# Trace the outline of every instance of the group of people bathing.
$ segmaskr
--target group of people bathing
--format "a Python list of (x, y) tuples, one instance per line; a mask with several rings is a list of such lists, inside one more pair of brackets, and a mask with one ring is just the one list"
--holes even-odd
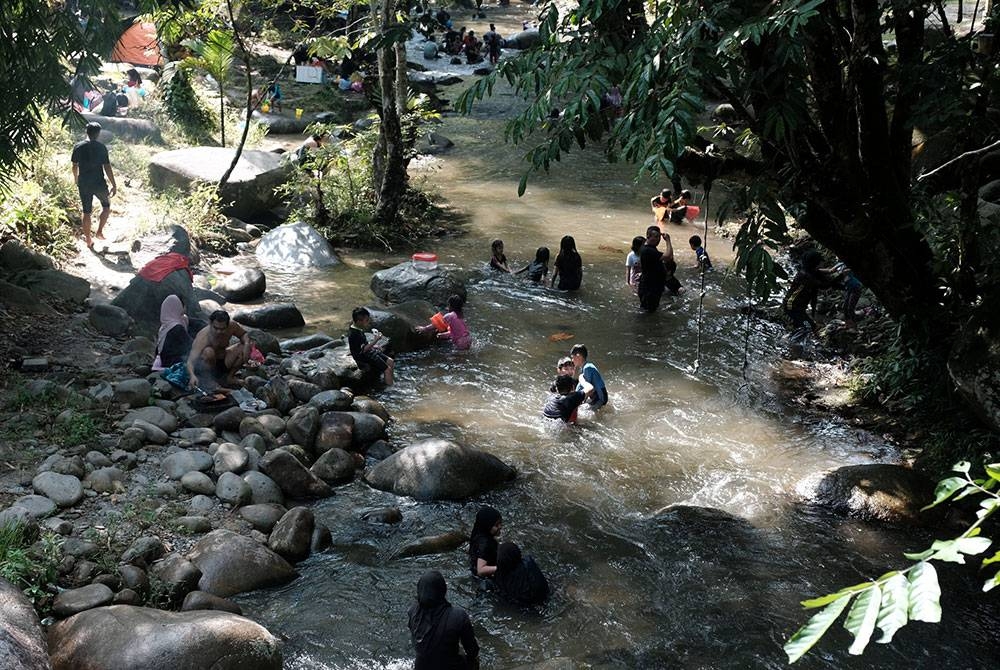
[[(440, 571), (430, 569), (418, 580), (416, 601), (409, 611), (408, 625), (416, 655), (414, 670), (447, 670), (479, 667), (479, 648), (469, 615), (464, 609), (451, 605), (447, 600), (447, 585)], [(550, 591), (546, 578), (532, 557), (523, 555), (518, 545), (512, 542), (497, 542), (502, 529), (502, 515), (497, 509), (485, 505), (479, 508), (469, 540), (469, 568), (481, 589), (494, 593), (500, 601), (521, 606), (539, 605), (548, 598)]]

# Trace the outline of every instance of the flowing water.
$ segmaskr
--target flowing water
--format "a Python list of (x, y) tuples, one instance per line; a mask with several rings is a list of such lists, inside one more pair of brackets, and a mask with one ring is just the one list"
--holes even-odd
[[(420, 574), (431, 567), (446, 575), (451, 601), (470, 610), (487, 668), (509, 668), (563, 656), (582, 668), (784, 668), (783, 640), (808, 618), (797, 602), (869, 578), (906, 563), (900, 552), (925, 548), (928, 537), (837, 518), (805, 505), (795, 493), (800, 482), (829, 467), (896, 458), (892, 447), (837, 420), (803, 416), (781, 405), (768, 374), (782, 335), (772, 324), (752, 324), (749, 365), (744, 379), (744, 331), (739, 282), (725, 275), (731, 244), (713, 237), (707, 245), (718, 269), (707, 281), (700, 370), (693, 372), (698, 334), (698, 282), (687, 240), (701, 225), (677, 226), (673, 236), (680, 277), (690, 290), (652, 314), (641, 314), (623, 280), (628, 242), (649, 223), (648, 199), (660, 185), (633, 182), (631, 168), (607, 164), (596, 151), (576, 152), (551, 175), (532, 180), (523, 199), (515, 195), (522, 150), (500, 144), (504, 98), (484, 104), (472, 118), (448, 118), (441, 131), (458, 145), (444, 160), (430, 159), (415, 170), (469, 218), (461, 234), (429, 244), (443, 262), (472, 272), (465, 318), (476, 340), (472, 352), (454, 353), (447, 346), (397, 357), (397, 385), (377, 394), (395, 416), (390, 435), (397, 444), (437, 435), (486, 449), (518, 468), (516, 483), (467, 503), (415, 503), (353, 483), (314, 507), (318, 519), (333, 530), (335, 548), (300, 564), (301, 577), (283, 588), (241, 597), (246, 613), (287, 638), (286, 667), (297, 669), (408, 668), (412, 657), (405, 620)], [(838, 628), (800, 666), (806, 668), (928, 667), (945, 663), (956, 668), (995, 668), (997, 608), (987, 606), (972, 569), (943, 568), (945, 614), (942, 625), (909, 624), (891, 645), (872, 645), (861, 659), (847, 655), (848, 636)], [(517, 541), (547, 571), (555, 596), (539, 611), (511, 610), (479, 591), (468, 573), (465, 547), (451, 553), (397, 560), (391, 552), (409, 539), (459, 528), (469, 529), (479, 503), (493, 504), (505, 515), (502, 539)], [(269, 278), (301, 306), (312, 329), (342, 333), (354, 305), (370, 302), (368, 262), (376, 255), (356, 254), (330, 272)], [(539, 415), (558, 361), (575, 341), (585, 343), (607, 382), (612, 404), (595, 416), (583, 410), (578, 427), (556, 428)], [(555, 252), (562, 235), (573, 234), (585, 264), (583, 290), (569, 295), (487, 271), (491, 238), (502, 238), (513, 266), (524, 265), (541, 244)], [(360, 510), (398, 504), (405, 518), (398, 526), (372, 526), (359, 521)], [(658, 514), (668, 504), (718, 510), (680, 508)], [(570, 333), (571, 339), (552, 341), (555, 333)]]

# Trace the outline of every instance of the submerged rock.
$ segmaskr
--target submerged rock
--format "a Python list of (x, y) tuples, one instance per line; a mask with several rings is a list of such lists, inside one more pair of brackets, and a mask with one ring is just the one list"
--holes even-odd
[(441, 268), (434, 270), (423, 270), (416, 268), (412, 262), (407, 261), (390, 268), (374, 273), (370, 286), (373, 293), (381, 299), (393, 303), (397, 303), (413, 300), (425, 300), (433, 304), (446, 304), (449, 297), (454, 294), (460, 295), (463, 299), (467, 296), (463, 283)]
[(475, 496), (514, 479), (516, 475), (516, 470), (487, 452), (441, 439), (429, 439), (411, 445), (383, 460), (366, 472), (364, 478), (372, 487), (421, 500), (463, 499)]
[(278, 640), (263, 627), (243, 617), (226, 612), (205, 610), (174, 612), (124, 605), (115, 605), (87, 611), (57, 624), (50, 629), (48, 639), (52, 655), (52, 670), (132, 668), (147, 670), (179, 670), (185, 668), (211, 668), (221, 670), (282, 670), (282, 659)]
[(815, 487), (812, 501), (840, 514), (861, 520), (922, 525), (936, 522), (941, 516), (935, 511), (921, 513), (920, 509), (934, 499), (934, 483), (922, 474), (909, 468), (890, 464), (866, 464), (841, 467), (825, 474)]

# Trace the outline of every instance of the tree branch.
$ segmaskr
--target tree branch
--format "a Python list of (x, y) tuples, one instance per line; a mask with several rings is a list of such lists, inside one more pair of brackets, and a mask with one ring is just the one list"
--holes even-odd
[(983, 154), (995, 149), (1000, 149), (1000, 140), (984, 147), (966, 152), (927, 172), (920, 175), (917, 179), (918, 183), (936, 174), (957, 163), (977, 155)]

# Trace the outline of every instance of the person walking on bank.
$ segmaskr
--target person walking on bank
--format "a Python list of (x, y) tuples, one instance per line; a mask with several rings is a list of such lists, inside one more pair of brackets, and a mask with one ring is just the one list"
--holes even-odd
[[(479, 648), (470, 618), (464, 609), (451, 605), (446, 598), (448, 586), (440, 572), (433, 570), (427, 572), (419, 579), (417, 587), (417, 602), (410, 608), (408, 626), (416, 654), (414, 670), (478, 670), (480, 666), (479, 659)], [(459, 643), (465, 651), (464, 657), (459, 650)]]
[[(98, 138), (101, 131), (101, 125), (95, 121), (86, 125), (88, 140), (75, 144), (71, 157), (73, 177), (80, 194), (82, 206), (82, 228), (86, 247), (92, 248), (91, 233), (93, 199), (96, 195), (102, 206), (98, 227), (95, 236), (99, 239), (103, 239), (103, 231), (110, 214), (110, 198), (116, 194), (117, 187), (107, 148)], [(110, 191), (105, 180), (105, 174), (110, 185)]]

